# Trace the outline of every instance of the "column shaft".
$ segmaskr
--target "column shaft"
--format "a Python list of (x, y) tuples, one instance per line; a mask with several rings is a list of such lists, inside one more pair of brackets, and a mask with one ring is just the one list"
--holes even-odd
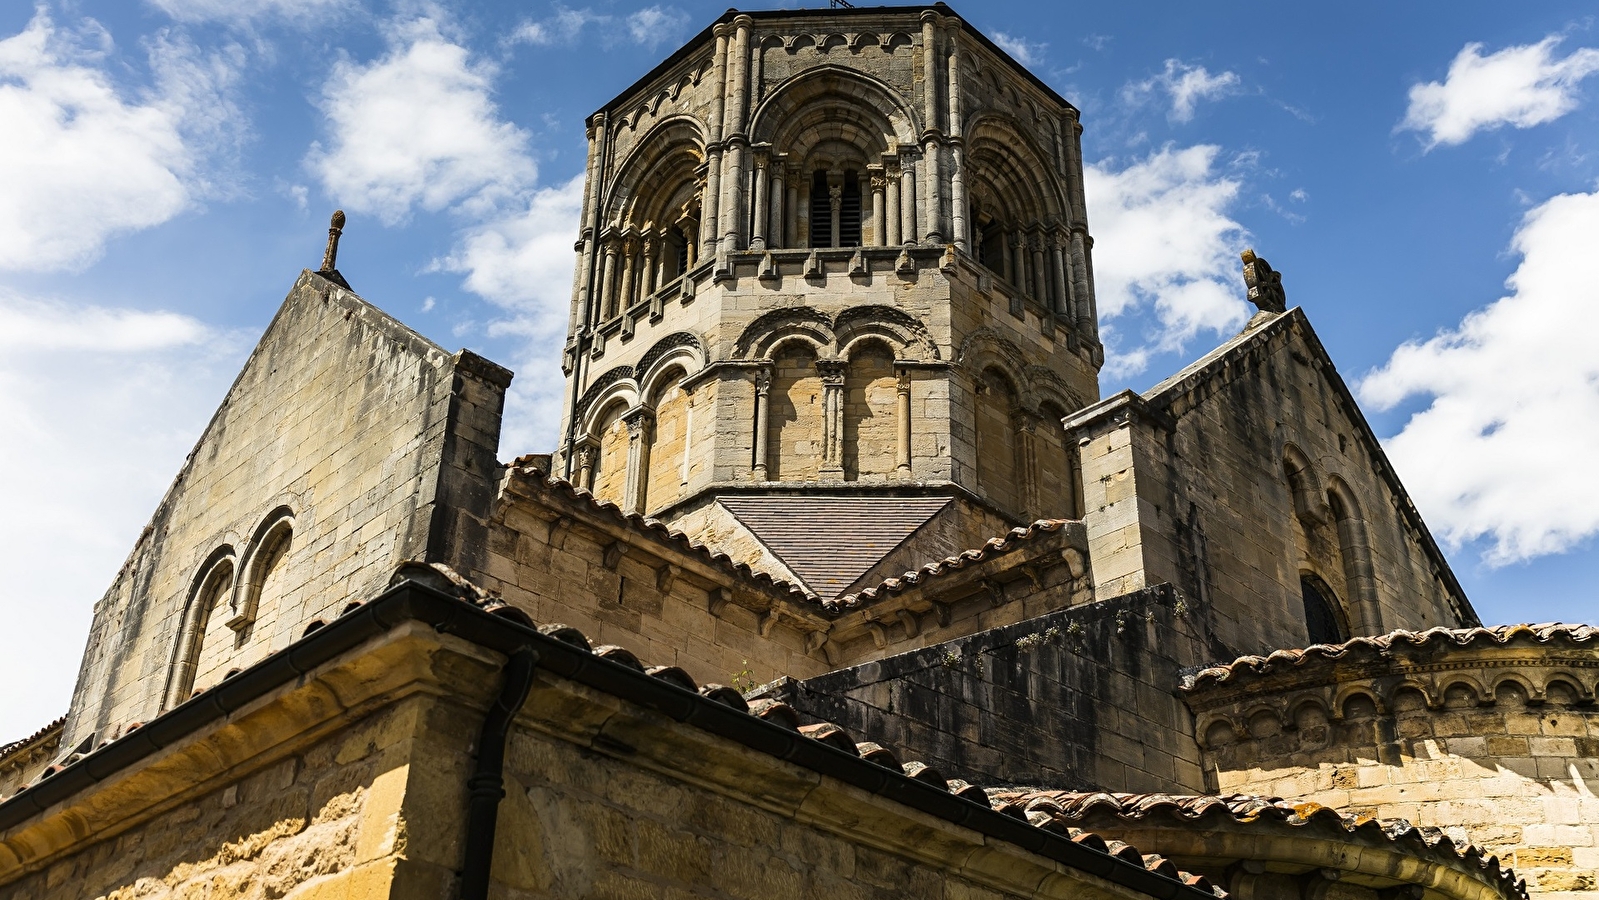
[(911, 384), (910, 371), (901, 369), (898, 373), (896, 407), (897, 443), (897, 468), (902, 477), (909, 479), (911, 472)]
[(753, 445), (753, 467), (752, 478), (756, 481), (765, 481), (769, 479), (768, 470), (768, 433), (769, 399), (771, 376), (766, 370), (757, 373), (755, 380), (755, 429)]

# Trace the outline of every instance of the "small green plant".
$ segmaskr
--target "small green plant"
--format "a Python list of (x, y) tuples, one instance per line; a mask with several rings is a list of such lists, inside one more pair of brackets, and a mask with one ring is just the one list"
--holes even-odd
[(739, 671), (732, 674), (729, 683), (731, 687), (741, 693), (747, 693), (759, 686), (749, 665), (749, 661), (745, 659), (740, 661), (743, 668)]
[(953, 650), (948, 650), (944, 655), (940, 661), (940, 665), (947, 669), (953, 669), (959, 664), (961, 657), (959, 653)]
[(1070, 622), (1066, 628), (1066, 633), (1068, 637), (1074, 640), (1080, 640), (1083, 636), (1085, 632), (1084, 626), (1079, 622)]
[(1047, 640), (1054, 641), (1059, 640), (1062, 633), (1061, 629), (1057, 626), (1052, 626), (1043, 633)]
[(1189, 611), (1189, 607), (1184, 599), (1179, 598), (1176, 602), (1173, 608), (1173, 613), (1175, 617), (1182, 618), (1186, 616)]
[(1045, 641), (1045, 634), (1036, 632), (1024, 636), (1018, 639), (1015, 644), (1018, 650), (1024, 652), (1028, 652), (1040, 645)]

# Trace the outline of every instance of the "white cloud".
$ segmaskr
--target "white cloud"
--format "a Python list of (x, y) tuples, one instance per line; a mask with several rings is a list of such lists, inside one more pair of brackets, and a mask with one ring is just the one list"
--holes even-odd
[(1095, 235), (1094, 265), (1099, 313), (1103, 321), (1154, 313), (1155, 326), (1140, 338), (1125, 337), (1112, 323), (1106, 330), (1108, 375), (1119, 378), (1142, 371), (1153, 354), (1177, 351), (1202, 330), (1222, 333), (1241, 326), (1250, 311), (1243, 298), (1237, 253), (1247, 233), (1227, 212), (1239, 195), (1240, 183), (1217, 172), (1218, 146), (1200, 145), (1182, 149), (1167, 146), (1120, 169), (1108, 160), (1085, 168), (1090, 223)]
[(1198, 103), (1203, 100), (1213, 100), (1237, 93), (1241, 83), (1239, 76), (1228, 70), (1213, 76), (1204, 66), (1189, 65), (1177, 59), (1166, 59), (1163, 72), (1144, 80), (1127, 84), (1122, 95), (1131, 102), (1137, 102), (1158, 92), (1165, 94), (1171, 104), (1170, 119), (1179, 122), (1192, 121)]
[(97, 259), (110, 237), (162, 224), (187, 208), (204, 185), (200, 180), (200, 151), (217, 142), (239, 138), (238, 113), (226, 97), (233, 78), (234, 48), (205, 57), (185, 42), (159, 34), (152, 43), (151, 63), (157, 83), (142, 103), (125, 99), (103, 69), (111, 38), (98, 24), (88, 20), (76, 31), (59, 30), (42, 8), (22, 32), (0, 41), (0, 117), (6, 137), (0, 141), (0, 270), (45, 270), (82, 268)]
[(996, 31), (992, 35), (993, 41), (1023, 66), (1035, 66), (1042, 62), (1048, 43), (1030, 41), (1022, 37)]
[(672, 6), (653, 5), (634, 12), (620, 22), (619, 28), (617, 18), (585, 8), (575, 9), (555, 4), (553, 14), (544, 20), (525, 20), (505, 39), (509, 44), (525, 43), (541, 46), (569, 45), (577, 42), (588, 26), (595, 25), (607, 28), (607, 38), (625, 37), (633, 43), (653, 49), (661, 43), (679, 40), (690, 20), (688, 14)]
[(1481, 43), (1468, 43), (1452, 61), (1444, 82), (1419, 83), (1410, 87), (1407, 113), (1399, 128), (1428, 133), (1428, 148), (1463, 143), (1477, 132), (1509, 125), (1522, 129), (1553, 121), (1577, 107), (1579, 82), (1599, 69), (1599, 49), (1582, 48), (1559, 60), (1552, 55), (1562, 38), (1554, 34), (1535, 44), (1514, 46), (1483, 57)]
[(629, 31), (635, 43), (652, 48), (667, 40), (676, 40), (690, 20), (686, 13), (673, 8), (656, 5), (642, 9), (628, 16), (627, 23)]
[(1494, 566), (1567, 550), (1599, 531), (1599, 479), (1593, 464), (1599, 456), (1599, 361), (1590, 336), (1599, 330), (1599, 258), (1591, 250), (1599, 231), (1599, 193), (1558, 195), (1526, 214), (1511, 244), (1523, 259), (1507, 282), (1510, 294), (1466, 316), (1458, 326), (1425, 341), (1406, 343), (1358, 385), (1363, 401), (1388, 410), (1410, 398), (1431, 398), (1427, 408), (1413, 415), (1386, 447), (1418, 504), (1452, 547), (1483, 538), (1491, 542), (1483, 558)]
[(247, 25), (263, 19), (303, 24), (319, 16), (339, 16), (350, 5), (342, 0), (149, 0), (150, 3), (176, 20), (184, 22), (222, 22), (235, 25)]
[(0, 420), (6, 421), (6, 438), (0, 441), (0, 494), (18, 515), (0, 516), (0, 557), (11, 585), (0, 604), (9, 632), (27, 639), (11, 641), (0, 659), (0, 682), (29, 685), (31, 689), (0, 692), (0, 742), (30, 733), (66, 710), (95, 601), (102, 595), (232, 377), (246, 349), (242, 341), (175, 313), (75, 305), (24, 298), (0, 289)]
[(512, 363), (521, 374), (513, 383), (507, 402), (501, 446), (506, 457), (552, 447), (559, 424), (563, 383), (556, 375), (568, 321), (575, 256), (572, 243), (578, 232), (584, 187), (581, 175), (561, 185), (537, 190), (520, 208), (467, 231), (451, 256), (434, 264), (437, 269), (465, 274), (464, 287), (501, 307), (509, 315), (489, 325), (491, 335), (516, 335), (526, 340), (524, 353)]
[(421, 18), (391, 27), (389, 53), (367, 65), (338, 61), (322, 92), (321, 105), (332, 131), (329, 149), (314, 143), (306, 163), (340, 204), (354, 212), (375, 214), (387, 225), (403, 221), (415, 205), (432, 212), (459, 204), (481, 213), (491, 209), (496, 200), (532, 184), (537, 168), (526, 150), (528, 135), (501, 117), (490, 95), (495, 69), (489, 62), (474, 62), (466, 48), (443, 37), (435, 19)]

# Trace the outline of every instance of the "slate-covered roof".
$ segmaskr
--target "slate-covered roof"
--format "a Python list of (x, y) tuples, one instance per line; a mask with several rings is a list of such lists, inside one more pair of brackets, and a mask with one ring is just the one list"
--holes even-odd
[[(1093, 828), (1114, 836), (1117, 823), (1171, 825), (1186, 833), (1200, 835), (1221, 830), (1242, 830), (1382, 848), (1470, 874), (1491, 885), (1506, 898), (1526, 897), (1526, 883), (1494, 856), (1471, 844), (1460, 845), (1439, 829), (1418, 827), (1403, 819), (1356, 817), (1313, 802), (1291, 803), (1282, 799), (1238, 794), (1224, 796), (1045, 791), (997, 791), (992, 794), (1002, 810), (1018, 807), (1034, 824)], [(1185, 858), (1193, 854), (1172, 848), (1154, 847), (1173, 856)], [(1218, 843), (1204, 842), (1205, 848), (1225, 852)], [(1359, 860), (1358, 852), (1349, 858)]]
[(1237, 684), (1322, 663), (1335, 662), (1351, 666), (1363, 663), (1386, 664), (1395, 656), (1410, 653), (1430, 653), (1455, 648), (1508, 646), (1514, 643), (1552, 647), (1564, 646), (1599, 649), (1599, 627), (1578, 624), (1544, 623), (1449, 629), (1441, 627), (1420, 631), (1397, 630), (1377, 637), (1359, 637), (1337, 644), (1320, 644), (1301, 649), (1278, 650), (1266, 656), (1252, 655), (1201, 670), (1184, 679), (1183, 690), (1192, 693), (1228, 684)]
[(718, 501), (817, 595), (824, 599), (835, 598), (951, 502), (948, 497), (925, 497), (780, 495), (720, 497)]
[(1058, 533), (1074, 520), (1062, 519), (1039, 519), (1027, 526), (1015, 528), (1006, 534), (989, 540), (979, 547), (927, 564), (916, 570), (886, 579), (880, 584), (823, 603), (830, 609), (843, 610), (854, 608), (925, 583), (931, 580), (1021, 549), (1027, 543), (1043, 536)]

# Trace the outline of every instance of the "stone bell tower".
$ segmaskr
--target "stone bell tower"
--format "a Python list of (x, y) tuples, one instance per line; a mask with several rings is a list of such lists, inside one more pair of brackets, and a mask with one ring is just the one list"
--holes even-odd
[(556, 472), (627, 511), (656, 517), (746, 561), (779, 565), (822, 597), (840, 593), (913, 535), (925, 552), (952, 552), (1037, 517), (1080, 517), (1080, 491), (1062, 417), (1097, 400), (1102, 348), (1098, 339), (1077, 110), (943, 4), (889, 8), (729, 12), (590, 118), (587, 187), (565, 355), (566, 408)]

